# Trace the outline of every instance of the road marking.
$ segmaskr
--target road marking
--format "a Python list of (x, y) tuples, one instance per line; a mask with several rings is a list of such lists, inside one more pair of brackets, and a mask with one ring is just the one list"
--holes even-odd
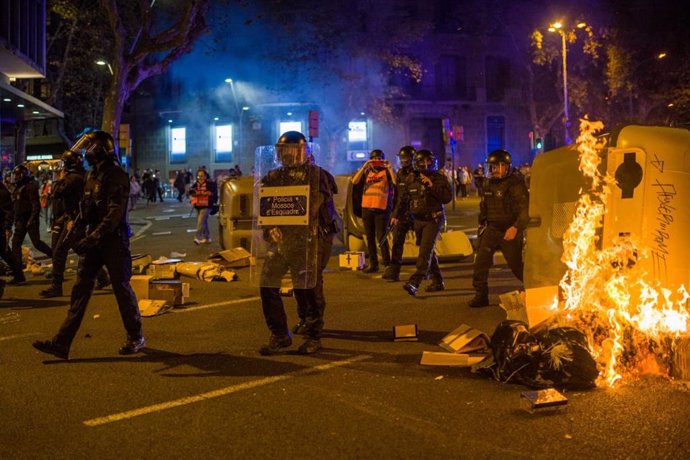
[(208, 400), (251, 389), (300, 376), (339, 367), (344, 366), (370, 358), (372, 356), (366, 355), (359, 355), (348, 359), (332, 362), (318, 366), (280, 375), (234, 385), (195, 395), (135, 409), (97, 418), (86, 420), (83, 423), (87, 426), (93, 427), (124, 420), (152, 413)]
[(12, 340), (12, 339), (29, 337), (42, 335), (39, 333), (27, 333), (23, 334), (18, 334), (1, 337), (0, 336), (0, 341)]
[(205, 309), (212, 308), (240, 303), (256, 301), (260, 300), (260, 296), (255, 296), (242, 299), (239, 299), (228, 301), (211, 304), (195, 306), (182, 309), (173, 309), (171, 313), (183, 313), (191, 311), (195, 311)]
[(171, 231), (162, 231), (160, 232), (154, 232), (150, 235), (154, 236), (169, 235), (173, 234), (172, 233)]

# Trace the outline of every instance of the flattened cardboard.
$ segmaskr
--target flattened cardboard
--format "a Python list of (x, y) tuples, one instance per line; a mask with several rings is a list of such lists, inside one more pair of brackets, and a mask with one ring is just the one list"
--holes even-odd
[(424, 351), (421, 359), (420, 364), (434, 366), (448, 366), (467, 367), (472, 366), (482, 361), (485, 357), (485, 355), (480, 355), (461, 353), (456, 353), (434, 352)]
[(525, 302), (529, 328), (531, 329), (541, 323), (553, 317), (556, 311), (553, 307), (558, 298), (558, 285), (553, 285), (534, 288), (530, 288), (526, 289), (525, 298)]
[(461, 325), (444, 337), (438, 345), (452, 353), (461, 353), (484, 352), (489, 350), (490, 338), (484, 333), (465, 324)]
[(149, 317), (159, 315), (163, 313), (172, 308), (173, 307), (164, 300), (140, 299), (138, 302), (140, 313), (142, 317)]
[(239, 268), (240, 267), (246, 267), (250, 265), (250, 261), (251, 253), (242, 247), (237, 247), (230, 249), (221, 251), (210, 255), (208, 259), (225, 267)]
[(521, 401), (522, 407), (530, 413), (546, 411), (555, 411), (562, 410), (567, 407), (568, 399), (560, 392), (552, 388), (548, 389), (523, 392), (521, 394)]
[(393, 327), (393, 338), (395, 342), (404, 341), (418, 341), (418, 326), (415, 324), (408, 324), (406, 325), (397, 325)]

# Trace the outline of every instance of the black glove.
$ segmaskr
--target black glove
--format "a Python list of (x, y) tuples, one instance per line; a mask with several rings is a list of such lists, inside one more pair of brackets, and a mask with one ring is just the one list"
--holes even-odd
[(95, 248), (99, 245), (99, 240), (98, 235), (90, 234), (90, 235), (80, 240), (76, 243), (72, 249), (77, 254), (81, 256), (87, 252)]

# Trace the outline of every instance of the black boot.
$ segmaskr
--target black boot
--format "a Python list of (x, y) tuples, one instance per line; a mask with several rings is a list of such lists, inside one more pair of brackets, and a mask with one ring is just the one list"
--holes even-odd
[(382, 276), (382, 279), (385, 279), (391, 281), (399, 281), (400, 277), (400, 266), (396, 265), (389, 265)]
[(479, 308), (489, 306), (489, 301), (488, 294), (486, 293), (478, 292), (476, 294), (472, 300), (470, 300), (469, 305), (472, 308)]
[(403, 284), (403, 288), (409, 295), (413, 296), (416, 296), (418, 288), (418, 286), (411, 282), (409, 282), (404, 285)]
[(55, 284), (48, 288), (43, 290), (39, 292), (39, 295), (44, 298), (62, 297), (63, 295), (62, 285), (55, 285)]

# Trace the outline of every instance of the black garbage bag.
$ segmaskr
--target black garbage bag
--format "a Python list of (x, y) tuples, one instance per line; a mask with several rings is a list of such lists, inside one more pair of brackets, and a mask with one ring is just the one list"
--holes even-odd
[(536, 337), (542, 349), (538, 367), (541, 379), (545, 381), (551, 381), (555, 387), (576, 390), (588, 389), (595, 386), (595, 381), (599, 374), (596, 363), (589, 350), (585, 335), (577, 329), (569, 327), (558, 327), (537, 332)]
[(548, 387), (548, 382), (540, 382), (539, 369), (541, 350), (539, 342), (530, 332), (526, 323), (513, 320), (505, 320), (498, 325), (491, 338), (491, 345), (494, 363), (489, 369), (497, 380), (504, 382), (512, 381), (538, 387)]

